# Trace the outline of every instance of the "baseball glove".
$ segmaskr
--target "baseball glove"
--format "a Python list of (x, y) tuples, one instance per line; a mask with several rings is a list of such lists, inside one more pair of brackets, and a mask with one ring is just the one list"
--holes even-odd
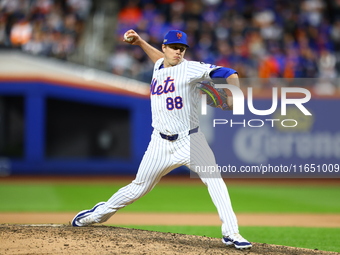
[(228, 105), (227, 102), (228, 95), (226, 93), (223, 88), (216, 88), (214, 87), (214, 83), (206, 81), (200, 83), (198, 87), (202, 92), (202, 93), (207, 95), (207, 105), (208, 105), (215, 108), (219, 108), (223, 110), (231, 110)]

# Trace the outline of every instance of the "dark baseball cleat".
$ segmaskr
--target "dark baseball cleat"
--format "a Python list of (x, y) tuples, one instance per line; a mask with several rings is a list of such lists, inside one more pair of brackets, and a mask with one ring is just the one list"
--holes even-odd
[(239, 233), (235, 233), (235, 234), (230, 235), (226, 237), (223, 237), (222, 240), (223, 243), (229, 246), (230, 245), (234, 245), (236, 249), (250, 249), (252, 246), (252, 244), (242, 237)]
[(105, 204), (105, 202), (99, 202), (101, 203), (97, 203), (92, 209), (88, 210), (84, 210), (78, 213), (73, 219), (71, 224), (75, 227), (82, 227), (91, 225), (96, 223), (92, 218), (91, 216), (92, 214), (96, 209), (98, 207)]

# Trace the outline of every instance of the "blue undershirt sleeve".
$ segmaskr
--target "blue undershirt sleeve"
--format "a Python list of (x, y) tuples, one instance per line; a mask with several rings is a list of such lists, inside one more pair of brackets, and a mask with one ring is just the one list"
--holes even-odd
[(235, 73), (238, 73), (233, 69), (224, 67), (220, 67), (222, 68), (219, 68), (210, 72), (210, 77), (213, 78), (226, 78)]

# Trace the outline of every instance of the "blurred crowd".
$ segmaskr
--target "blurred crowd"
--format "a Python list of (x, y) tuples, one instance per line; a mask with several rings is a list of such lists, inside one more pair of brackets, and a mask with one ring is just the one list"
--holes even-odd
[[(187, 51), (186, 58), (233, 68), (237, 70), (240, 77), (283, 78), (323, 78), (332, 79), (337, 78), (340, 71), (339, 59), (340, 45), (340, 0), (304, 0), (298, 1), (290, 0), (135, 0), (116, 1), (118, 10), (117, 19), (117, 27), (112, 30), (117, 39), (107, 59), (107, 71), (146, 82), (150, 81), (153, 64), (139, 47), (133, 47), (123, 42), (123, 34), (129, 29), (134, 29), (146, 40), (159, 49), (166, 32), (171, 29), (184, 30), (188, 35), (190, 47)], [(0, 47), (10, 47), (19, 48), (28, 53), (65, 59), (76, 50), (90, 12), (94, 0), (0, 0)]]
[(79, 40), (83, 32), (84, 26), (90, 10), (91, 4), (91, 0), (0, 0), (0, 47), (13, 48), (17, 48), (32, 54), (58, 58), (66, 60), (68, 56), (76, 50)]
[[(121, 6), (118, 18), (117, 36), (121, 42), (125, 30), (133, 29), (139, 32), (141, 36), (159, 49), (166, 32), (171, 29), (183, 30), (188, 34), (190, 47), (187, 51), (186, 58), (233, 68), (237, 70), (240, 77), (283, 78), (314, 78), (319, 77), (336, 78), (339, 72), (339, 68), (337, 55), (340, 49), (340, 0), (328, 1), (316, 0), (304, 0), (300, 1), (284, 0), (213, 0), (190, 1), (160, 0), (156, 1), (146, 0), (126, 0)], [(149, 82), (151, 73), (150, 72), (152, 64), (138, 47), (132, 47), (123, 43), (119, 43), (118, 48), (115, 48), (109, 62), (110, 69), (115, 73)]]

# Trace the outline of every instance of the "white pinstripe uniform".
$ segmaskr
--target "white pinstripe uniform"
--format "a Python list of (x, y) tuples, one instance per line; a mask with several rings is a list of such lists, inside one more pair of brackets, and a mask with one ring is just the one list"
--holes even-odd
[[(151, 140), (140, 165), (135, 180), (115, 193), (104, 205), (97, 208), (92, 215), (95, 222), (103, 222), (107, 220), (118, 210), (132, 203), (150, 191), (158, 183), (161, 178), (175, 168), (184, 165), (195, 171), (195, 166), (216, 166), (215, 158), (202, 132), (196, 129), (199, 125), (199, 112), (200, 94), (196, 87), (197, 83), (203, 80), (211, 80), (209, 73), (217, 67), (211, 69), (211, 65), (193, 61), (184, 60), (176, 66), (165, 68), (160, 68), (164, 59), (160, 59), (155, 63), (151, 89), (151, 94), (152, 124), (154, 130), (151, 136)], [(234, 233), (238, 233), (238, 226), (236, 217), (233, 211), (226, 185), (218, 172), (213, 174), (203, 173), (197, 173), (207, 187), (212, 200), (216, 207), (222, 223), (222, 235), (227, 236)], [(174, 135), (178, 135), (177, 139), (171, 141), (163, 138)], [(194, 130), (190, 135), (188, 130)]]

